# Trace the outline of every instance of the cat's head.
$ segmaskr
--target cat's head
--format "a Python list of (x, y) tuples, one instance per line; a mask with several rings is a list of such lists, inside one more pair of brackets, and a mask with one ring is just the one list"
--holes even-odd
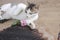
[(27, 5), (26, 12), (28, 13), (32, 12), (33, 13), (38, 13), (39, 9), (39, 5), (34, 3), (29, 3), (28, 1), (28, 7)]

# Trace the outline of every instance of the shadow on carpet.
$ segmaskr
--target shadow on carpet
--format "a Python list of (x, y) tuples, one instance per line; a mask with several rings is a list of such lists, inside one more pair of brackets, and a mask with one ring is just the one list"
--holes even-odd
[(35, 32), (30, 30), (29, 27), (30, 26), (23, 26), (25, 27), (19, 26), (12, 26), (8, 28), (3, 30), (3, 31), (0, 32), (0, 40), (45, 40), (40, 37), (42, 36), (39, 36), (39, 35), (36, 30)]

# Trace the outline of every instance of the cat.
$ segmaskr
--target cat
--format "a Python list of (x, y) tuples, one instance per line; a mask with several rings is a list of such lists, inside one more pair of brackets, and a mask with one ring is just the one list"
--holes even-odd
[[(39, 5), (33, 4), (35, 3), (29, 3), (28, 1), (28, 6), (25, 11), (27, 14), (28, 18), (31, 18), (27, 20), (30, 20), (29, 22), (31, 23), (30, 27), (33, 29), (37, 29), (36, 28), (34, 21), (36, 21), (38, 18), (39, 9)], [(27, 21), (27, 22), (28, 22), (29, 21)], [(32, 25), (32, 26), (31, 27), (31, 25)]]
[(0, 7), (0, 20), (1, 20), (5, 19), (1, 16), (9, 9), (10, 9), (12, 4), (10, 3), (6, 4), (5, 4)]
[[(40, 11), (38, 10), (39, 8), (38, 8), (39, 6), (36, 6), (36, 4), (33, 3), (28, 3), (28, 5), (22, 3), (15, 5), (9, 8), (2, 16), (3, 19), (17, 19), (17, 20), (25, 20), (27, 25), (29, 25), (32, 29), (35, 29), (35, 25), (34, 22), (36, 20), (38, 19), (38, 11)], [(30, 24), (32, 24), (30, 25)], [(31, 26), (32, 25), (32, 26)]]

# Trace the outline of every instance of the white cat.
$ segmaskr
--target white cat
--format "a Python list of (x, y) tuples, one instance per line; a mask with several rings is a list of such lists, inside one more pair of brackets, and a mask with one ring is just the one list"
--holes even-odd
[[(38, 13), (37, 12), (36, 13), (31, 11), (31, 10), (34, 10), (32, 8), (35, 7), (35, 4), (29, 4), (29, 6), (26, 5), (22, 3), (19, 4), (17, 5), (11, 6), (11, 4), (8, 6), (5, 5), (5, 7), (2, 6), (1, 8), (3, 8), (5, 12), (5, 9), (8, 9), (8, 10), (6, 10), (6, 12), (3, 13), (1, 12), (0, 16), (2, 16), (0, 18), (1, 21), (2, 19), (17, 19), (17, 20), (25, 20), (27, 24), (27, 25), (30, 25), (31, 23), (32, 27), (30, 28), (35, 29), (35, 24), (33, 22), (38, 19)], [(28, 7), (30, 7), (29, 9)], [(3, 15), (1, 15), (2, 13)], [(7, 5), (8, 5), (8, 4)], [(32, 6), (31, 5), (32, 5)], [(31, 6), (31, 7), (30, 6)], [(6, 7), (7, 7), (7, 8)], [(5, 8), (5, 9), (4, 8)], [(2, 18), (1, 18), (2, 17)]]
[(10, 3), (6, 4), (5, 4), (0, 7), (0, 20), (1, 20), (5, 19), (1, 16), (6, 12), (8, 12), (6, 11), (10, 9), (12, 4)]

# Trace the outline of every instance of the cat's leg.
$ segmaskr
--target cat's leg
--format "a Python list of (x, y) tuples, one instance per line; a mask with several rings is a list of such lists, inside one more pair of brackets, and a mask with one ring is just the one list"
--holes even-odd
[(31, 29), (36, 29), (36, 27), (34, 23), (35, 22), (31, 22), (29, 26), (30, 26)]
[(12, 4), (10, 3), (6, 4), (5, 4), (1, 6), (1, 10), (4, 11), (8, 11), (6, 10), (10, 9)]
[(35, 24), (33, 23), (34, 22), (29, 19), (26, 19), (26, 25), (28, 25), (30, 30), (35, 29)]

